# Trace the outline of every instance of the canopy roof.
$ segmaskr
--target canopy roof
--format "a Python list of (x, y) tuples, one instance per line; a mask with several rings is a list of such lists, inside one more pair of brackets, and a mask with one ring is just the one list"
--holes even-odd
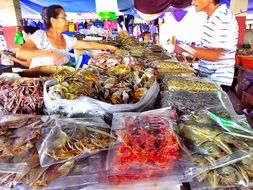
[[(64, 7), (65, 11), (72, 14), (80, 14), (78, 15), (89, 13), (95, 13), (101, 11), (104, 9), (115, 12), (124, 12), (129, 13), (134, 12), (138, 12), (146, 14), (154, 14), (172, 10), (175, 10), (175, 8), (183, 8), (187, 7), (191, 4), (192, 0), (133, 0), (73, 0), (42, 0), (44, 1), (38, 0), (20, 0), (22, 14), (23, 18), (30, 17), (30, 19), (33, 14), (35, 18), (39, 17), (43, 7), (48, 6), (54, 4), (59, 4)], [(253, 12), (253, 0), (249, 0), (248, 12)], [(221, 3), (225, 3), (229, 8), (230, 0), (221, 0)]]

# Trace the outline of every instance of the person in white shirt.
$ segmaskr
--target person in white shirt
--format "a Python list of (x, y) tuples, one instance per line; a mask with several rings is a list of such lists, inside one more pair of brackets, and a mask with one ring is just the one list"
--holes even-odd
[(44, 24), (47, 29), (45, 30), (38, 30), (33, 34), (29, 38), (23, 46), (19, 48), (16, 54), (17, 58), (25, 61), (26, 65), (23, 65), (31, 68), (34, 67), (46, 65), (63, 65), (68, 63), (70, 59), (69, 52), (72, 49), (86, 49), (109, 50), (114, 51), (118, 49), (113, 46), (91, 42), (87, 42), (78, 40), (74, 37), (67, 36), (67, 35), (61, 33), (68, 31), (68, 23), (65, 12), (62, 6), (58, 5), (53, 5), (44, 8), (41, 15), (44, 22)]
[(232, 85), (234, 74), (235, 56), (238, 38), (238, 24), (236, 20), (234, 15), (228, 10), (225, 4), (220, 5), (220, 0), (193, 0), (192, 3), (195, 6), (196, 12), (202, 11), (206, 12), (207, 16), (207, 21), (204, 26), (203, 34), (201, 40), (201, 47), (192, 46), (185, 51), (200, 59), (199, 64), (199, 72), (200, 76), (207, 77), (220, 85), (224, 91), (228, 91), (229, 87)]
[(165, 49), (166, 49), (168, 53), (173, 53), (174, 51), (174, 44), (173, 44), (171, 39), (169, 39), (168, 38), (167, 43), (165, 47)]

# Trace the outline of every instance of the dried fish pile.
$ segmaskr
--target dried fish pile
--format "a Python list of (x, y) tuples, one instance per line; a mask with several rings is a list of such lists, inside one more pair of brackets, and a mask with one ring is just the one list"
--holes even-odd
[(96, 55), (94, 56), (90, 59), (88, 64), (90, 65), (97, 66), (104, 69), (105, 68), (114, 66), (122, 64), (123, 58), (124, 57), (115, 54), (109, 53), (104, 53), (102, 54)]
[(158, 61), (153, 63), (154, 65), (152, 66), (158, 69), (164, 70), (168, 70), (169, 72), (169, 70), (182, 69), (187, 69), (192, 70), (192, 68), (188, 65), (184, 63), (175, 62), (171, 61)]
[(185, 91), (162, 91), (161, 94), (161, 107), (167, 107), (171, 106), (176, 108), (180, 111), (184, 113), (191, 113), (189, 112), (200, 110), (204, 108), (214, 106), (221, 105), (221, 102), (219, 98), (217, 93), (197, 93)]
[(130, 36), (128, 36), (127, 32), (121, 31), (120, 31), (118, 36), (117, 36), (116, 40), (122, 44), (124, 46), (128, 45), (130, 46), (134, 46), (138, 45), (138, 43), (135, 39), (134, 37)]
[(203, 82), (201, 81), (188, 79), (178, 78), (172, 78), (170, 79), (169, 79), (165, 88), (168, 90), (175, 90), (198, 92), (217, 92), (218, 90), (218, 88), (215, 84), (207, 82)]
[[(139, 70), (132, 71), (130, 67), (123, 65), (119, 66), (111, 67), (106, 70), (91, 67), (86, 69), (80, 70), (72, 74), (68, 73), (65, 75), (61, 73), (53, 75), (59, 82), (55, 85), (49, 88), (49, 94), (53, 95), (56, 93), (65, 99), (74, 99), (81, 95), (88, 96), (108, 103), (115, 104), (123, 104), (134, 103), (138, 102), (141, 98), (148, 90), (155, 81), (156, 77), (154, 74), (154, 70), (150, 69), (147, 69), (143, 71)], [(55, 97), (51, 96), (52, 100)]]
[(43, 105), (43, 89), (44, 79), (21, 79), (23, 80), (16, 81), (12, 83), (7, 82), (3, 80), (0, 81), (0, 104), (3, 108), (3, 111), (7, 113), (10, 112), (14, 113), (33, 114), (41, 114), (43, 113), (42, 109)]
[[(46, 145), (41, 152), (42, 155), (45, 154), (54, 160), (53, 163), (56, 161), (67, 160), (80, 156), (82, 154), (87, 154), (87, 155), (98, 152), (98, 151), (108, 149), (115, 140), (115, 137), (110, 135), (110, 129), (103, 127), (81, 124), (76, 124), (68, 125), (71, 123), (66, 123), (66, 125), (60, 127), (56, 127), (52, 129), (49, 135), (46, 139), (45, 143)], [(47, 157), (41, 156), (45, 159)], [(44, 161), (41, 162), (44, 163)]]
[(184, 63), (180, 63), (171, 61), (154, 61), (151, 63), (151, 67), (156, 68), (158, 75), (159, 78), (161, 78), (165, 76), (169, 76), (172, 77), (172, 76), (176, 77), (176, 76), (180, 77), (184, 77), (195, 76), (194, 70), (188, 65)]
[[(250, 158), (253, 143), (252, 136), (253, 132), (251, 128), (243, 122), (234, 120), (228, 117), (229, 113), (226, 114), (223, 110), (218, 107), (215, 109), (202, 110), (186, 117), (181, 121), (180, 126), (179, 135), (182, 139), (192, 155), (193, 160), (197, 167), (199, 167), (200, 175), (197, 176), (198, 183), (202, 183), (211, 189), (215, 189), (219, 187), (226, 187), (228, 186), (233, 187), (242, 185), (247, 187), (249, 184), (249, 178), (253, 176), (251, 164), (253, 163), (252, 156)], [(208, 170), (204, 172), (203, 168), (213, 165), (215, 169)], [(224, 167), (216, 168), (215, 164), (217, 164)], [(230, 160), (229, 155), (234, 158)], [(217, 113), (220, 113), (224, 116), (221, 116)], [(239, 162), (235, 163), (233, 162), (240, 160)], [(227, 164), (232, 163), (231, 166)]]
[(148, 49), (143, 48), (145, 47), (139, 46), (126, 46), (126, 47), (129, 51), (131, 56), (136, 57), (144, 57), (146, 53), (147, 54), (152, 52)]
[(68, 174), (74, 166), (75, 161), (71, 161), (50, 166), (46, 167), (41, 167), (39, 162), (39, 158), (37, 152), (34, 153), (34, 154), (28, 157), (26, 157), (24, 161), (26, 161), (27, 165), (22, 173), (0, 173), (1, 180), (0, 181), (0, 187), (4, 189), (11, 189), (17, 187), (17, 189), (19, 189), (18, 185), (22, 184), (28, 186), (29, 188), (32, 187), (32, 189), (40, 189), (45, 187), (60, 177)]
[[(94, 66), (96, 66), (100, 68), (105, 69), (112, 67), (123, 65), (128, 65), (134, 69), (144, 69), (145, 67), (144, 63), (140, 61), (135, 58), (130, 56), (127, 50), (123, 50), (119, 49), (115, 54), (109, 53), (105, 53), (98, 55), (94, 56), (90, 59), (88, 64)], [(128, 55), (126, 55), (127, 53)]]
[(3, 120), (0, 120), (0, 139), (1, 143), (0, 150), (0, 158), (1, 160), (6, 158), (7, 157), (12, 158), (16, 156), (20, 156), (25, 157), (32, 151), (33, 152), (36, 148), (36, 144), (40, 139), (42, 135), (41, 129), (46, 121), (47, 120), (43, 121), (40, 116), (24, 116), (20, 115), (20, 116), (7, 115), (5, 116), (1, 116)]

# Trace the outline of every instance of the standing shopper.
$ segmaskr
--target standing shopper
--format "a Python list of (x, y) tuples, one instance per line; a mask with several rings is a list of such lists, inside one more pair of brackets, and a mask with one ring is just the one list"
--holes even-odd
[(110, 50), (115, 51), (117, 48), (113, 46), (91, 42), (80, 41), (73, 37), (68, 36), (61, 33), (68, 31), (68, 23), (65, 12), (62, 6), (58, 5), (53, 5), (44, 8), (41, 14), (46, 30), (38, 30), (33, 34), (31, 35), (29, 40), (18, 50), (16, 55), (18, 59), (25, 60), (28, 64), (24, 66), (31, 67), (29, 68), (45, 65), (63, 65), (69, 62), (70, 59), (69, 52), (72, 49), (89, 49)]
[(228, 10), (225, 4), (220, 5), (220, 0), (193, 0), (192, 3), (195, 8), (197, 12), (203, 11), (207, 13), (207, 22), (204, 24), (203, 33), (201, 40), (201, 49), (193, 46), (184, 48), (187, 52), (200, 59), (199, 64), (199, 72), (200, 76), (207, 77), (219, 84), (220, 84), (223, 90), (227, 91), (232, 84), (234, 75), (235, 56), (238, 38), (238, 24), (236, 20), (234, 15)]

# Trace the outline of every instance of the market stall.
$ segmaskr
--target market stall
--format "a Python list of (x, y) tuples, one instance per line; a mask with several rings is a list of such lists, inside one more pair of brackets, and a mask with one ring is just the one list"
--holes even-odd
[[(117, 36), (107, 36), (90, 35), (89, 41), (100, 38), (97, 42), (117, 46), (118, 50), (114, 52), (98, 50), (88, 50), (81, 53), (90, 58), (81, 67), (78, 63), (61, 66), (42, 66), (10, 72), (11, 66), (7, 67), (0, 76), (0, 189), (20, 189), (24, 190), (37, 189), (130, 189), (146, 190), (151, 189), (167, 190), (186, 189), (182, 184), (189, 184), (191, 189), (242, 188), (250, 188), (253, 184), (253, 136), (253, 131), (245, 116), (236, 113), (228, 95), (218, 84), (207, 78), (199, 77), (195, 61), (190, 56), (185, 60), (148, 41), (139, 41), (122, 29)], [(75, 37), (85, 40), (88, 35), (80, 35)], [(7, 60), (9, 56), (7, 52), (3, 52)]]
[[(117, 43), (120, 49), (114, 53), (99, 51), (93, 53), (87, 67), (79, 70), (69, 67), (56, 67), (52, 66), (40, 67), (32, 78), (28, 78), (29, 72), (21, 74), (23, 77), (11, 74), (5, 74), (0, 77), (1, 130), (2, 146), (0, 170), (1, 174), (1, 187), (10, 188), (21, 187), (25, 189), (35, 188), (58, 189), (70, 188), (83, 189), (122, 189), (126, 188), (141, 189), (156, 187), (156, 189), (179, 189), (183, 182), (190, 182), (192, 189), (196, 188), (237, 187), (243, 186), (247, 187), (251, 185), (251, 169), (247, 164), (251, 163), (252, 149), (252, 130), (244, 117), (237, 115), (234, 111), (228, 96), (218, 85), (207, 79), (196, 77), (196, 72), (191, 63), (179, 62), (173, 54), (168, 54), (160, 47), (156, 45), (139, 43), (122, 31), (115, 42), (109, 40), (107, 43)], [(233, 172), (229, 179), (225, 180), (226, 172)]]

